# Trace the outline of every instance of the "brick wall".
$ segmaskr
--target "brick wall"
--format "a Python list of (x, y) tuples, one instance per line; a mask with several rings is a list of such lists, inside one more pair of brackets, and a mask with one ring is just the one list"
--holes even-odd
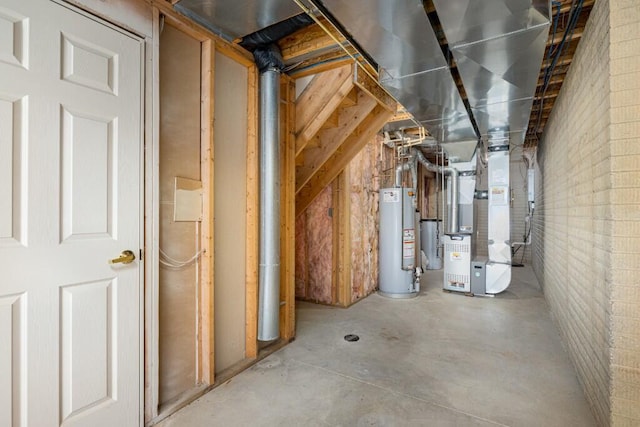
[(640, 4), (634, 0), (596, 1), (573, 64), (554, 109), (538, 151), (536, 193), (537, 211), (534, 220), (533, 264), (596, 418), (601, 425), (629, 426), (640, 424), (640, 266)]
[(611, 237), (611, 267), (607, 278), (611, 290), (610, 317), (611, 333), (611, 395), (612, 425), (640, 425), (640, 3), (636, 0), (611, 0), (610, 21), (610, 130), (611, 222), (609, 226)]

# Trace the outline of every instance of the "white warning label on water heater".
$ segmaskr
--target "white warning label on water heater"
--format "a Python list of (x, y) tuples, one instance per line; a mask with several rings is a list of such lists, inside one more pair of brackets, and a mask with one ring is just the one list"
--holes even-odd
[(382, 196), (383, 198), (383, 202), (386, 203), (398, 203), (400, 200), (400, 194), (399, 190), (392, 189), (390, 190), (383, 190)]
[(415, 233), (414, 229), (403, 229), (403, 258), (415, 258)]

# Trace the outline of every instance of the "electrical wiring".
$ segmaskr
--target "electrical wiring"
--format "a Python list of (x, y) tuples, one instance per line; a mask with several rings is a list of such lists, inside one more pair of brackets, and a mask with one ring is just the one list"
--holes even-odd
[(536, 124), (533, 133), (537, 134), (542, 118), (542, 112), (544, 108), (544, 98), (558, 61), (562, 54), (565, 48), (567, 39), (571, 39), (583, 6), (584, 0), (573, 0), (570, 10), (570, 14), (569, 21), (565, 29), (562, 39), (554, 50), (555, 34), (560, 14), (560, 3), (554, 0), (553, 4), (557, 7), (557, 11), (554, 20), (552, 38), (552, 43), (547, 55), (547, 60), (551, 59), (550, 63), (548, 64), (544, 74), (543, 83), (541, 91), (540, 102), (538, 105), (538, 111)]
[[(176, 268), (178, 269), (183, 268), (191, 264), (197, 260), (204, 252), (204, 250), (199, 251), (192, 257), (185, 261), (181, 261), (171, 257), (165, 252), (161, 249), (159, 250), (161, 258), (158, 261), (163, 265), (172, 268)], [(164, 261), (162, 258), (165, 258)]]

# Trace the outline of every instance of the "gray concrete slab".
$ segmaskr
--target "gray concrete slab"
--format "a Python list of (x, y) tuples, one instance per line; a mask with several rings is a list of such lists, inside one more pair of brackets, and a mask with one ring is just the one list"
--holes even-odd
[[(454, 426), (496, 425), (519, 426), (595, 426), (594, 420), (534, 276), (529, 268), (513, 268), (514, 277), (508, 290), (495, 298), (482, 298), (443, 293), (441, 289), (442, 271), (430, 271), (424, 276), (421, 296), (411, 300), (392, 300), (374, 294), (346, 310), (298, 302), (296, 341), (209, 393), (163, 422), (161, 426), (279, 426), (283, 425)], [(360, 336), (359, 342), (347, 342), (342, 338), (351, 332)]]

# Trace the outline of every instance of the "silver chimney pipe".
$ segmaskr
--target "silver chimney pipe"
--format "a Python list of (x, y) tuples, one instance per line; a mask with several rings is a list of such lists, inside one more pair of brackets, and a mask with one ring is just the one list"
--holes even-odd
[(412, 159), (404, 163), (401, 163), (396, 166), (395, 173), (395, 187), (402, 187), (402, 172), (408, 170), (412, 170), (413, 186), (417, 185), (417, 184), (414, 172), (415, 168), (415, 160)]
[(448, 166), (439, 166), (432, 163), (427, 159), (420, 150), (414, 148), (412, 151), (414, 158), (424, 166), (429, 171), (443, 174), (451, 177), (451, 208), (450, 217), (448, 222), (449, 226), (449, 233), (453, 234), (458, 233), (459, 226), (458, 221), (458, 206), (459, 202), (458, 198), (459, 176), (459, 172), (455, 168)]
[(259, 300), (258, 323), (258, 341), (271, 341), (279, 338), (280, 280), (280, 157), (279, 149), (280, 139), (279, 111), (280, 89), (280, 70), (271, 66), (260, 74), (260, 207)]

